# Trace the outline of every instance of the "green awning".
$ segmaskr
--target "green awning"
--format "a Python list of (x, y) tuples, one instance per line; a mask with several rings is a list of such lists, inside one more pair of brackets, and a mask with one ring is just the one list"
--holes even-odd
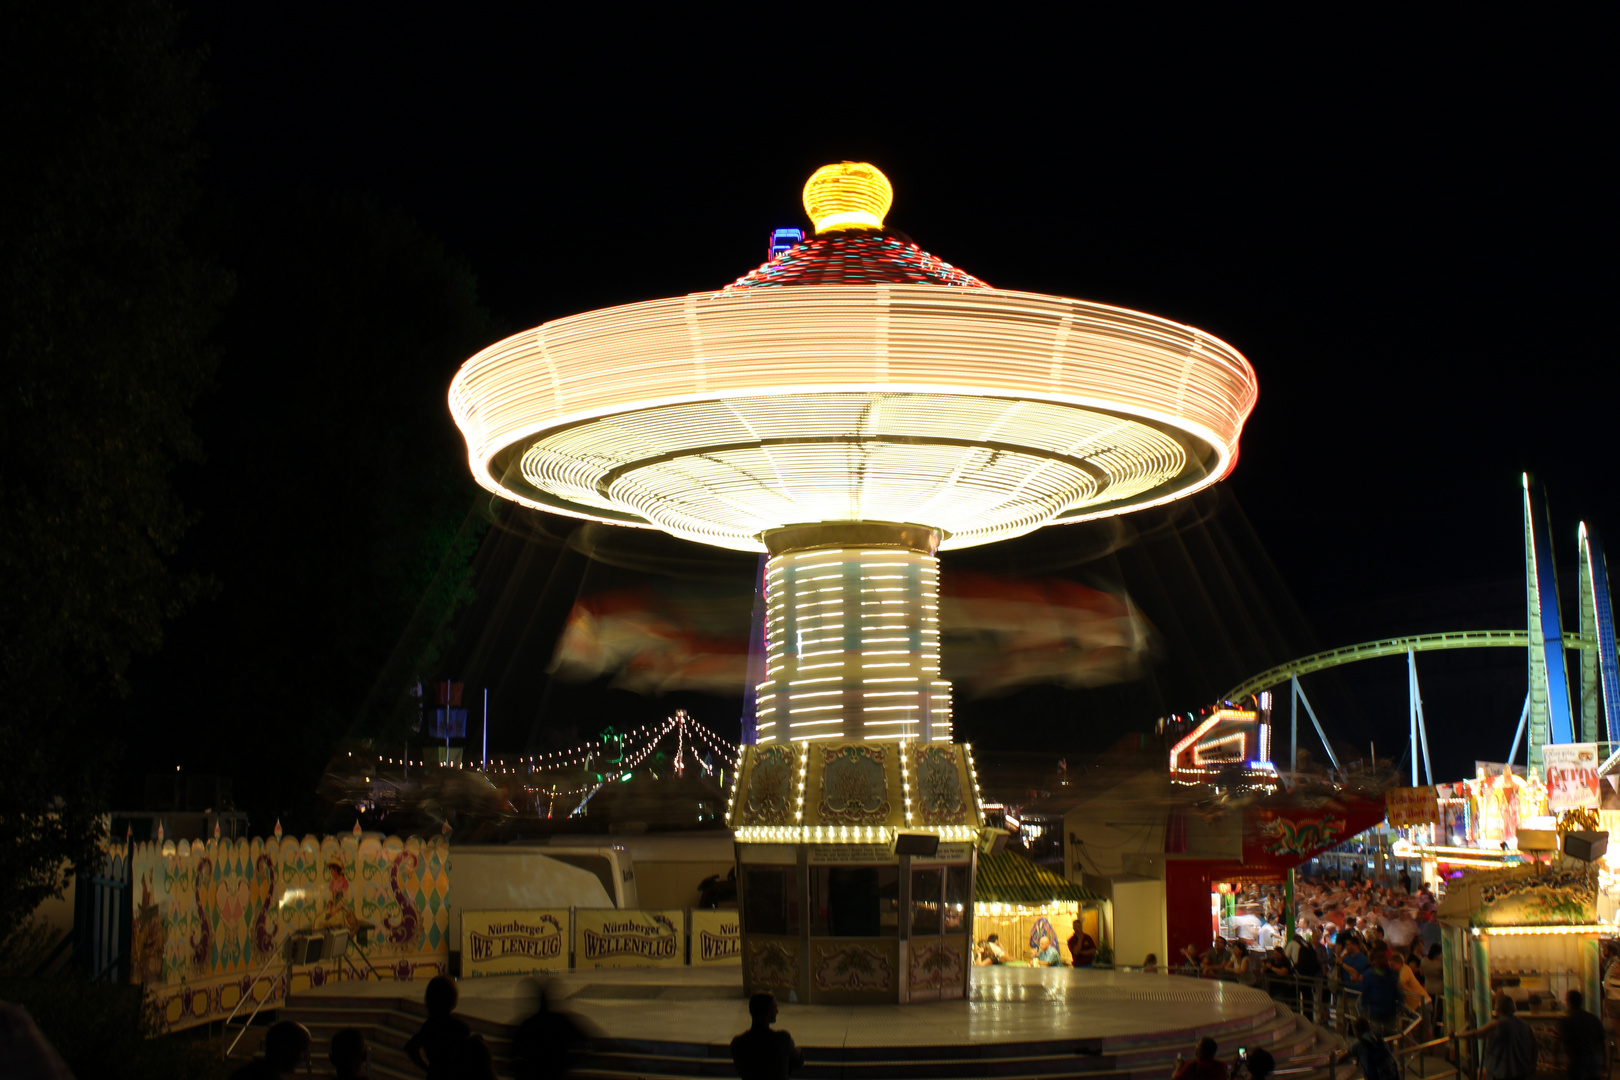
[(1023, 904), (1043, 904), (1055, 901), (1096, 901), (1104, 898), (1013, 852), (1005, 850), (999, 853), (979, 855), (976, 902)]

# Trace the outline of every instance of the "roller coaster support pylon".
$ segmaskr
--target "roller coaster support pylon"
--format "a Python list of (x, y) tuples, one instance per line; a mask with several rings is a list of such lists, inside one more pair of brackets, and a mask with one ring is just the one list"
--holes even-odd
[(1420, 746), (1425, 777), (1428, 784), (1433, 785), (1432, 768), (1427, 740), (1426, 725), (1423, 713), (1421, 695), (1415, 663), (1415, 650), (1409, 647), (1407, 651), (1409, 682), (1409, 718), (1411, 733), (1410, 747), (1412, 787), (1418, 786), (1418, 759)]
[[(1584, 741), (1610, 741), (1619, 733), (1617, 719), (1620, 715), (1620, 664), (1617, 660), (1616, 636), (1605, 555), (1599, 537), (1582, 522), (1578, 530), (1579, 559), (1580, 629), (1582, 639), (1595, 640), (1597, 648), (1581, 653), (1582, 731)], [(1598, 709), (1601, 694), (1602, 720), (1600, 725)]]
[[(1310, 719), (1321, 740), (1325, 750), (1335, 769), (1342, 771), (1342, 767), (1327, 737), (1323, 728), (1301, 686), (1296, 675), (1290, 677), (1291, 695), (1291, 718), (1292, 726), (1291, 751), (1293, 758), (1290, 764), (1290, 772), (1298, 771), (1297, 724), (1297, 711), (1299, 704), (1303, 703)], [(1226, 700), (1241, 700), (1228, 697)]]
[(1530, 711), (1530, 695), (1527, 694), (1510, 753), (1505, 760), (1510, 765), (1516, 757), (1524, 735)]

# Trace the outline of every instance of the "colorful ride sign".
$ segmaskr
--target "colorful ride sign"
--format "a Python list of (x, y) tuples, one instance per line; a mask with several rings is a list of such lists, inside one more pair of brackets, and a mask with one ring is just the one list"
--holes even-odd
[(566, 908), (540, 910), (494, 910), (461, 912), (461, 975), (466, 976), (508, 975), (567, 970), (569, 966), (567, 925), (569, 913)]
[(1598, 770), (1601, 759), (1598, 745), (1594, 743), (1547, 744), (1542, 748), (1543, 762), (1549, 809), (1554, 813), (1570, 809), (1587, 808), (1598, 809), (1601, 804)]
[(661, 910), (575, 909), (575, 969), (635, 967), (677, 967), (686, 964), (683, 927), (685, 915), (681, 909)]

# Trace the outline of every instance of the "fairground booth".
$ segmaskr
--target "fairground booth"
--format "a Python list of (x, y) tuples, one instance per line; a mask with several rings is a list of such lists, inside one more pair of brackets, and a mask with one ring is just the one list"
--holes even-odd
[(803, 742), (745, 747), (731, 814), (736, 840), (746, 993), (770, 991), (789, 1001), (830, 1004), (921, 1001), (963, 997), (971, 961), (973, 893), (981, 820), (980, 800), (968, 746), (919, 742)]
[(1550, 836), (1557, 824), (1548, 807), (1548, 794), (1535, 769), (1527, 776), (1503, 765), (1479, 762), (1475, 778), (1452, 783), (1394, 789), (1387, 794), (1389, 825), (1402, 833), (1392, 848), (1396, 857), (1421, 859), (1421, 879), (1443, 884), (1471, 871), (1503, 869), (1534, 860), (1536, 849), (1550, 850), (1553, 845), (1540, 843), (1539, 837)]
[(1098, 957), (1111, 956), (1108, 900), (1013, 852), (1005, 850), (979, 855), (973, 927), (974, 941), (982, 944), (994, 933), (1007, 956), (1000, 962), (1014, 966), (1033, 964), (1046, 938), (1058, 949), (1063, 965), (1075, 964), (1069, 943), (1075, 922), (1103, 950)]
[(1454, 783), (1396, 789), (1388, 794), (1389, 823), (1404, 834), (1395, 846), (1397, 854), (1422, 858), (1424, 878), (1438, 882), (1444, 893), (1437, 912), (1443, 926), (1447, 1025), (1471, 1026), (1489, 1019), (1495, 993), (1508, 993), (1529, 1019), (1557, 1018), (1565, 993), (1579, 989), (1589, 1004), (1599, 1002), (1601, 940), (1616, 930), (1606, 916), (1605, 892), (1612, 881), (1606, 858), (1608, 833), (1599, 828), (1610, 811), (1601, 810), (1597, 743), (1540, 745), (1539, 749), (1552, 784), (1543, 784), (1536, 767), (1520, 772), (1501, 764), (1477, 763), (1475, 778)]
[(1438, 913), (1442, 923), (1446, 1026), (1455, 1031), (1489, 1022), (1495, 994), (1504, 993), (1515, 1000), (1518, 1014), (1536, 1027), (1544, 1061), (1554, 1061), (1557, 1041), (1555, 1022), (1564, 1015), (1561, 1002), (1568, 990), (1580, 990), (1587, 1004), (1601, 1002), (1600, 941), (1612, 928), (1596, 922), (1594, 872), (1588, 863), (1565, 857), (1555, 864), (1540, 863), (1507, 869), (1470, 871), (1453, 880)]

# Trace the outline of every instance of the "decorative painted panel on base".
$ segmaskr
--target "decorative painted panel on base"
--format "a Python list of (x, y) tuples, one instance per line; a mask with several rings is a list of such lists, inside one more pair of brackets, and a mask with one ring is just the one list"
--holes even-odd
[(964, 988), (966, 966), (966, 936), (952, 935), (941, 938), (924, 938), (910, 941), (908, 951), (908, 985), (913, 994), (924, 992), (946, 998), (960, 996)]
[(781, 997), (798, 991), (800, 972), (800, 941), (796, 938), (751, 936), (745, 940), (744, 962), (745, 982), (749, 993), (772, 992)]
[(811, 947), (812, 1002), (830, 1004), (872, 1002), (893, 1002), (898, 1000), (898, 941), (889, 939), (814, 941)]

